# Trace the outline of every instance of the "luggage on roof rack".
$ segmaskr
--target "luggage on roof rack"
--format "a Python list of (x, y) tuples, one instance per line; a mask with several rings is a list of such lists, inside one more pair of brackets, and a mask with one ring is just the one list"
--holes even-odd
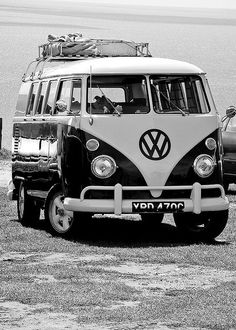
[(73, 34), (70, 34), (58, 37), (53, 35), (48, 35), (48, 42), (39, 46), (39, 57), (32, 61), (29, 65), (21, 80), (25, 80), (30, 67), (34, 62), (35, 64), (33, 70), (29, 76), (32, 80), (38, 68), (40, 63), (43, 67), (38, 72), (38, 78), (41, 75), (45, 64), (52, 61), (64, 59), (65, 60), (72, 60), (85, 59), (89, 57), (126, 57), (124, 56), (133, 57), (150, 57), (151, 55), (149, 51), (148, 43), (129, 41), (113, 39), (97, 39), (83, 38), (81, 33), (77, 33)]
[(49, 42), (39, 46), (39, 57), (47, 58), (49, 56), (55, 57), (58, 56), (116, 56), (151, 56), (148, 47), (148, 43), (138, 43), (131, 41), (120, 40), (112, 39), (87, 39), (81, 37), (75, 39), (62, 41), (57, 38), (53, 40), (49, 39)]

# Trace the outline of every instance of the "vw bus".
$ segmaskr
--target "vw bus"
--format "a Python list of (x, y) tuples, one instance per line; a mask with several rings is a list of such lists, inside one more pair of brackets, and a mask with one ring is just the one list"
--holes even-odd
[(146, 43), (136, 43), (119, 40), (104, 40), (98, 39), (93, 41), (99, 51), (91, 55), (46, 54), (45, 49), (24, 76), (20, 90), (13, 125), (12, 181), (9, 187), (9, 197), (17, 202), (18, 217), (20, 221), (30, 223), (39, 218), (40, 210), (44, 209), (46, 221), (52, 233), (65, 236), (80, 229), (81, 224), (95, 214), (139, 214), (144, 225), (157, 227), (163, 219), (164, 213), (172, 213), (177, 227), (188, 238), (204, 240), (214, 238), (222, 232), (227, 222), (229, 204), (222, 185), (222, 145), (219, 119), (205, 74), (201, 69), (191, 64), (175, 60), (151, 57)]

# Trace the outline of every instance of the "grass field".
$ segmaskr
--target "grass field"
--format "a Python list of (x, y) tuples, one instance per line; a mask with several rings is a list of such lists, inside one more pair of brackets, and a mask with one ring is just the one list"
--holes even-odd
[(138, 221), (102, 218), (94, 219), (92, 226), (77, 234), (73, 239), (69, 240), (53, 237), (46, 231), (46, 225), (43, 220), (29, 227), (24, 227), (17, 219), (15, 202), (9, 202), (6, 197), (6, 188), (0, 188), (1, 207), (0, 212), (0, 234), (1, 240), (0, 251), (1, 279), (0, 294), (0, 329), (142, 329), (236, 329), (236, 258), (235, 191), (231, 190), (229, 196), (231, 202), (230, 209), (230, 217), (227, 227), (218, 239), (210, 244), (196, 244), (188, 242), (181, 237), (173, 224), (171, 216), (166, 217), (158, 232), (145, 231)]

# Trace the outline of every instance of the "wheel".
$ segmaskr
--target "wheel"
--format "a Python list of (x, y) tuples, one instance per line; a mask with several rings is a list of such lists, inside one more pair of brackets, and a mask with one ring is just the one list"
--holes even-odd
[(19, 186), (17, 201), (17, 209), (18, 217), (19, 221), (23, 224), (29, 224), (38, 221), (40, 217), (40, 208), (32, 198), (30, 198), (27, 194), (27, 190), (25, 182), (21, 182)]
[(204, 212), (198, 215), (191, 213), (174, 213), (174, 219), (176, 226), (181, 232), (185, 234), (187, 238), (199, 240), (211, 240), (218, 236), (224, 229), (227, 223), (228, 217), (228, 210), (222, 210), (224, 211), (210, 212)]
[(82, 227), (82, 224), (88, 223), (91, 218), (91, 214), (82, 213), (69, 211), (64, 208), (63, 201), (64, 197), (62, 191), (57, 189), (53, 189), (49, 194), (46, 200), (45, 207), (45, 219), (49, 230), (53, 235), (58, 236), (65, 237), (69, 237), (73, 234), (78, 234), (78, 231), (81, 231)]
[(152, 227), (159, 226), (161, 223), (163, 219), (164, 215), (164, 213), (155, 213), (157, 214), (149, 213), (142, 213), (144, 214), (140, 214), (143, 224), (148, 227)]
[(46, 200), (45, 207), (45, 219), (47, 223), (48, 229), (53, 235), (64, 236), (68, 236), (74, 231), (76, 224), (72, 211), (68, 211), (64, 208), (63, 201), (64, 198), (62, 193), (60, 190), (54, 189), (49, 194)]

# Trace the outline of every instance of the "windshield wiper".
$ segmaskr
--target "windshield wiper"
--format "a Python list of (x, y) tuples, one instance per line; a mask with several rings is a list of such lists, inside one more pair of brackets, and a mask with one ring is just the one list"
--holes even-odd
[[(186, 113), (173, 102), (166, 97), (163, 92), (159, 91), (159, 92), (169, 104), (174, 106), (182, 115), (182, 116), (186, 116)], [(186, 107), (185, 110), (188, 110)]]
[(114, 111), (113, 114), (118, 114), (116, 115), (121, 116), (121, 112), (117, 109), (109, 98), (107, 98), (107, 97), (98, 84), (97, 87), (105, 98), (107, 102), (111, 105)]

